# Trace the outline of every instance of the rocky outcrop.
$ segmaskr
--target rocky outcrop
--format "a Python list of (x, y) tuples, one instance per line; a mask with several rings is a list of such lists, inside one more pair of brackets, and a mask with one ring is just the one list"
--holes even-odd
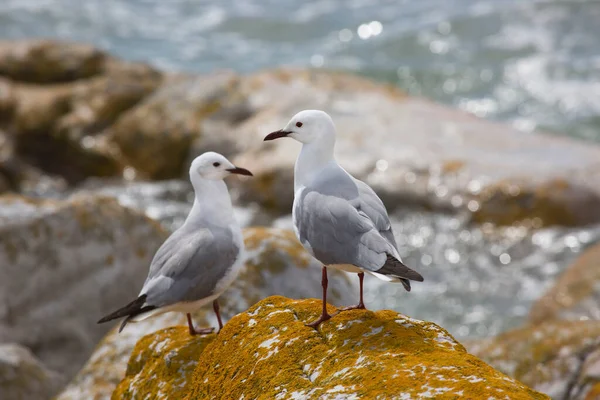
[[(0, 126), (8, 135), (12, 144), (13, 153), (10, 158), (18, 160), (18, 164), (26, 163), (24, 169), (30, 164), (48, 174), (61, 176), (71, 183), (77, 183), (90, 176), (119, 176), (124, 166), (117, 150), (98, 135), (122, 114), (156, 89), (162, 82), (163, 74), (144, 64), (119, 61), (88, 45), (44, 40), (0, 41)], [(21, 190), (20, 184), (12, 184), (12, 189)]]
[(274, 399), (409, 398), (479, 398), (542, 399), (546, 397), (509, 378), (470, 354), (444, 330), (434, 324), (413, 319), (395, 312), (357, 310), (339, 314), (316, 330), (303, 323), (317, 317), (320, 311), (320, 302), (316, 300), (293, 301), (282, 297), (270, 297), (231, 319), (219, 334), (202, 337), (190, 337), (183, 326), (155, 332), (139, 341), (130, 358), (126, 375), (113, 394), (114, 399), (172, 398), (211, 399), (266, 398)]
[(534, 325), (549, 319), (573, 320), (588, 319), (600, 320), (600, 242), (585, 250), (572, 265), (568, 266), (550, 290), (533, 304), (530, 314), (530, 320)]
[(51, 397), (60, 388), (64, 381), (64, 377), (47, 369), (29, 350), (15, 343), (4, 343), (0, 345), (0, 398), (4, 400), (45, 400)]
[(95, 78), (76, 82), (72, 87), (69, 108), (69, 112), (56, 121), (53, 128), (53, 135), (60, 137), (65, 137), (71, 140), (81, 140), (87, 136), (96, 134), (113, 124), (122, 113), (136, 105), (140, 101), (150, 94), (162, 83), (163, 74), (144, 64), (112, 61), (108, 65), (105, 73)]
[(16, 153), (47, 172), (63, 176), (72, 182), (77, 182), (89, 176), (112, 176), (120, 174), (123, 167), (118, 154), (106, 145), (102, 137), (95, 136), (113, 123), (123, 112), (132, 107), (157, 87), (162, 82), (162, 74), (144, 65), (113, 62), (104, 74), (92, 78), (71, 83), (48, 85), (38, 85), (22, 84), (15, 86), (15, 108), (13, 120), (8, 130), (13, 133)]
[(600, 321), (551, 321), (537, 325), (526, 327), (502, 334), (495, 338), (485, 339), (472, 343), (469, 347), (469, 351), (508, 375), (557, 400), (589, 400), (596, 399), (600, 392)]
[[(266, 144), (261, 141), (268, 132), (283, 127), (292, 115), (306, 107), (326, 110), (335, 121), (338, 133), (336, 155), (341, 165), (351, 173), (372, 185), (389, 205), (396, 206), (414, 202), (434, 208), (458, 209), (473, 213), (476, 221), (508, 224), (537, 216), (541, 224), (577, 225), (600, 221), (600, 208), (593, 206), (599, 201), (600, 165), (600, 148), (562, 138), (539, 134), (523, 134), (503, 125), (483, 120), (419, 98), (409, 97), (393, 87), (372, 83), (362, 78), (344, 74), (290, 70), (263, 72), (244, 79), (239, 88), (256, 114), (228, 133), (245, 149), (235, 160), (256, 173), (246, 197), (276, 208), (288, 209), (293, 195), (291, 182), (294, 161), (300, 145), (291, 140), (280, 140)], [(558, 182), (568, 182), (555, 190)]]
[(86, 360), (94, 347), (110, 327), (95, 324), (99, 317), (105, 312), (121, 306), (137, 292), (147, 273), (148, 265), (155, 251), (167, 235), (156, 223), (139, 213), (123, 207), (113, 199), (96, 196), (74, 198), (66, 201), (39, 200), (17, 196), (0, 197), (0, 275), (11, 279), (0, 279), (0, 342), (15, 342), (28, 347), (51, 369), (59, 372), (69, 379)]
[[(278, 294), (298, 298), (319, 296), (321, 291), (319, 264), (304, 250), (291, 231), (265, 228), (246, 228), (243, 233), (248, 254), (247, 262), (239, 277), (220, 298), (221, 312), (225, 319), (243, 311), (266, 296)], [(130, 324), (119, 335), (114, 329), (102, 340), (86, 365), (62, 393), (58, 396), (58, 400), (77, 400), (83, 398), (107, 399), (124, 375), (131, 352), (137, 342), (145, 335), (163, 328), (179, 325), (183, 328), (186, 322), (183, 314), (169, 313), (140, 323)], [(339, 306), (355, 302), (356, 289), (352, 286), (348, 276), (338, 271), (331, 271), (329, 293), (331, 301)], [(216, 326), (216, 320), (212, 312), (212, 308), (208, 306), (196, 313), (194, 319), (198, 326)], [(183, 360), (171, 360), (173, 368), (181, 368)], [(194, 360), (188, 359), (185, 363), (188, 369)], [(178, 328), (168, 332), (180, 332)]]
[(76, 43), (68, 43), (49, 40), (35, 40), (7, 41), (0, 41), (0, 74), (15, 80), (36, 83), (52, 83), (72, 81), (78, 79), (85, 78), (99, 74), (103, 69), (108, 56), (91, 45)]
[(126, 165), (131, 176), (154, 179), (176, 178), (185, 175), (189, 159), (208, 149), (222, 152), (255, 172), (256, 178), (238, 186), (244, 200), (252, 200), (279, 212), (289, 210), (292, 197), (293, 165), (299, 146), (291, 140), (263, 143), (265, 134), (284, 125), (293, 114), (304, 108), (320, 108), (332, 114), (338, 128), (337, 160), (350, 172), (372, 185), (391, 208), (412, 205), (468, 213), (475, 222), (508, 225), (518, 222), (535, 228), (545, 225), (581, 225), (600, 221), (600, 209), (594, 205), (600, 200), (600, 148), (565, 138), (541, 134), (523, 134), (507, 126), (491, 122), (422, 99), (407, 96), (396, 88), (348, 74), (305, 70), (274, 70), (243, 76), (225, 71), (199, 76), (167, 76), (141, 64), (124, 63), (88, 46), (47, 41), (0, 42), (0, 75), (11, 80), (0, 82), (0, 116), (6, 115), (16, 139), (16, 153), (26, 155), (26, 161), (73, 184), (89, 176), (119, 176)]
[[(216, 144), (209, 149), (216, 151), (223, 151), (223, 137), (214, 137), (204, 138), (204, 124), (211, 118), (224, 118), (230, 123), (234, 123), (243, 101), (235, 91), (239, 79), (234, 73), (220, 72), (208, 76), (183, 78), (172, 81), (153, 94), (132, 110), (121, 117), (111, 130), (111, 137), (129, 164), (148, 177), (158, 179), (178, 177), (182, 175), (189, 165), (187, 161), (194, 142), (202, 138), (205, 146), (207, 142)], [(201, 152), (196, 150), (195, 156)]]

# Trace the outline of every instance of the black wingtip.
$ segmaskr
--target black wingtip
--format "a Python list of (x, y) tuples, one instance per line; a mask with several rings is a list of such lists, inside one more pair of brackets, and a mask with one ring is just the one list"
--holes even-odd
[(120, 309), (100, 319), (97, 323), (99, 324), (111, 321), (112, 320), (128, 316), (139, 313), (143, 309), (143, 305), (147, 297), (145, 294), (140, 296), (136, 299)]
[[(400, 278), (407, 291), (410, 291), (410, 283), (407, 282), (409, 280), (421, 282), (425, 281), (422, 275), (410, 268), (390, 254), (387, 254), (387, 258), (385, 263), (381, 269), (375, 272), (387, 275), (394, 276)], [(408, 288), (407, 286), (404, 281), (408, 283)]]

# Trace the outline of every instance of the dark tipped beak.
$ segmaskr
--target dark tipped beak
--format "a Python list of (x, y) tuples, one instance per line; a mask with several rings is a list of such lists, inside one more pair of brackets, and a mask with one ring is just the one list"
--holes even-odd
[(238, 167), (233, 168), (227, 169), (228, 172), (235, 174), (243, 175), (248, 176), (253, 176), (253, 175), (249, 170), (242, 168)]
[(268, 141), (284, 137), (288, 136), (292, 132), (280, 130), (278, 130), (267, 135), (264, 139), (264, 141)]

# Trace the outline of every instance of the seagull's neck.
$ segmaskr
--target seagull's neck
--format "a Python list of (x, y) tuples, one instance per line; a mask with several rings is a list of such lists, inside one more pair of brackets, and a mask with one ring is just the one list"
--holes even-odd
[(194, 202), (191, 210), (184, 224), (195, 223), (199, 221), (206, 221), (221, 226), (227, 226), (234, 222), (233, 209), (230, 196), (225, 182), (221, 180), (208, 180), (197, 177), (193, 182), (195, 194)]
[(323, 140), (304, 144), (303, 145), (295, 165), (294, 178), (294, 185), (295, 191), (310, 184), (311, 182), (324, 168), (332, 163), (336, 163), (334, 156), (334, 140), (328, 141)]

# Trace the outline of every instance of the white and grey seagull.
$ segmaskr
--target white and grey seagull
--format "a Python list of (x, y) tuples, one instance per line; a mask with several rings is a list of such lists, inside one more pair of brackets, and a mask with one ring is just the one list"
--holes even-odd
[(128, 322), (136, 322), (170, 311), (186, 313), (190, 335), (211, 333), (215, 328), (198, 329), (194, 328), (190, 314), (211, 301), (221, 330), (223, 325), (219, 311), (218, 298), (236, 278), (243, 263), (244, 246), (241, 229), (234, 218), (232, 204), (227, 187), (223, 179), (231, 174), (252, 176), (250, 171), (235, 166), (221, 154), (208, 151), (192, 161), (189, 173), (195, 194), (193, 206), (183, 225), (173, 233), (159, 248), (151, 263), (148, 276), (137, 298), (129, 304), (99, 320), (101, 323), (124, 317), (119, 333)]
[(293, 224), (297, 236), (302, 245), (318, 260), (323, 264), (322, 271), (323, 303), (321, 317), (308, 325), (316, 328), (322, 322), (331, 318), (326, 309), (327, 279), (327, 266), (349, 272), (358, 273), (360, 288), (360, 299), (359, 304), (345, 309), (364, 309), (363, 292), (363, 281), (365, 272), (386, 281), (402, 283), (407, 292), (411, 289), (410, 280), (423, 282), (423, 277), (401, 261), (386, 208), (375, 192), (365, 183), (353, 177), (338, 164), (333, 156), (336, 136), (334, 123), (327, 113), (317, 110), (304, 110), (295, 115), (283, 129), (271, 133), (265, 137), (265, 141), (289, 136), (303, 144), (295, 165), (294, 180)]

